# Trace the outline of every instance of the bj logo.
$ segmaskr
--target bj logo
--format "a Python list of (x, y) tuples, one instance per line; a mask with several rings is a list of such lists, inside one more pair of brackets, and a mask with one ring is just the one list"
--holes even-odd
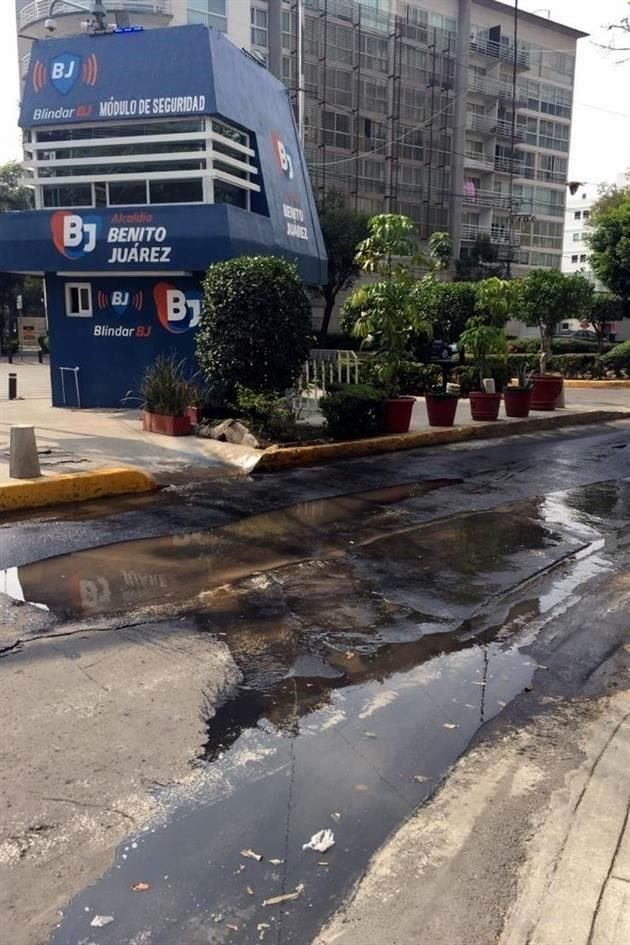
[(195, 290), (183, 291), (167, 283), (157, 283), (152, 291), (159, 321), (163, 328), (174, 334), (180, 334), (194, 328), (199, 324), (201, 316), (201, 293)]
[(56, 56), (46, 65), (38, 59), (34, 64), (32, 72), (32, 85), (35, 92), (39, 93), (49, 82), (60, 95), (67, 95), (79, 81), (84, 85), (95, 87), (98, 77), (98, 59), (93, 53), (85, 58), (75, 54), (66, 53)]
[(277, 165), (282, 173), (291, 180), (294, 178), (294, 169), (293, 160), (290, 152), (285, 145), (276, 132), (272, 132), (271, 137), (274, 154)]
[(117, 315), (121, 316), (125, 314), (130, 307), (134, 309), (138, 312), (142, 311), (143, 299), (143, 292), (140, 290), (132, 292), (125, 290), (113, 290), (109, 293), (99, 289), (97, 296), (97, 305), (100, 310), (106, 310), (111, 308)]
[(101, 227), (101, 220), (96, 217), (82, 216), (66, 211), (57, 211), (51, 218), (51, 227), (53, 242), (58, 252), (67, 258), (75, 260), (86, 254), (93, 252), (96, 247), (98, 237)]

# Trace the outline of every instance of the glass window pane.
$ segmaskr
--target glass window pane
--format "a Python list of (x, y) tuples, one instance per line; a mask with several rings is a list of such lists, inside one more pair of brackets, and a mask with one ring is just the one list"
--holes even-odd
[(203, 201), (203, 187), (201, 179), (184, 180), (149, 181), (150, 204), (161, 204), (194, 203)]
[(146, 182), (142, 181), (131, 181), (127, 182), (110, 182), (108, 186), (109, 192), (109, 206), (142, 205), (147, 204)]
[(59, 187), (53, 186), (45, 186), (42, 188), (43, 196), (43, 205), (48, 208), (61, 207), (89, 207), (93, 206), (92, 188), (88, 183), (84, 185), (64, 186)]
[(226, 203), (247, 209), (247, 195), (246, 191), (227, 182), (216, 179), (214, 182), (214, 199), (215, 203)]

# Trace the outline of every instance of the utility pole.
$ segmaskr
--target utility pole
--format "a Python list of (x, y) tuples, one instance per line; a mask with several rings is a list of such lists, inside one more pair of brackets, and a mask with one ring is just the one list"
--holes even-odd
[[(453, 249), (453, 260), (459, 260), (461, 253), (461, 243), (464, 185), (464, 157), (466, 133), (466, 105), (469, 76), (470, 43), (472, 12), (472, 0), (459, 0), (459, 7), (455, 69), (454, 98), (454, 117), (452, 143), (451, 166), (450, 232)], [(429, 193), (428, 198), (430, 211), (433, 194)]]
[(516, 134), (517, 75), (518, 71), (518, 28), (519, 0), (515, 0), (514, 13), (514, 45), (513, 68), (512, 101), (511, 146), (509, 188), (508, 248), (506, 273), (508, 279), (512, 278), (512, 260), (514, 225), (514, 185), (515, 169), (514, 164), (515, 156)]

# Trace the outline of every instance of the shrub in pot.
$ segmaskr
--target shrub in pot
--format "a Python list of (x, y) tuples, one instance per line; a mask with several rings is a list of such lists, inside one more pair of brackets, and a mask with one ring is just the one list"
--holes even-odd
[(460, 340), (460, 344), (466, 352), (471, 354), (477, 373), (478, 388), (469, 392), (472, 420), (480, 421), (497, 420), (501, 402), (501, 393), (489, 393), (484, 390), (484, 381), (490, 379), (502, 380), (507, 362), (507, 340), (503, 330), (483, 323), (481, 317), (476, 316), (469, 320), (467, 328)]
[(512, 418), (525, 418), (529, 416), (532, 401), (533, 387), (532, 374), (528, 370), (528, 366), (525, 364), (519, 367), (518, 384), (509, 384), (504, 388), (503, 393), (506, 416)]
[(383, 214), (371, 218), (368, 225), (370, 236), (358, 245), (356, 259), (363, 272), (380, 274), (381, 280), (363, 285), (354, 291), (344, 309), (345, 324), (351, 323), (352, 334), (362, 339), (364, 345), (376, 351), (373, 366), (374, 375), (387, 394), (384, 415), (385, 433), (403, 433), (409, 430), (415, 398), (400, 395), (401, 377), (405, 368), (412, 360), (412, 345), (419, 332), (431, 338), (431, 327), (421, 316), (416, 290), (417, 282), (410, 267), (420, 261), (415, 250), (415, 226), (407, 217), (395, 214)]
[(144, 406), (143, 429), (150, 432), (173, 436), (187, 435), (191, 433), (191, 424), (187, 412), (190, 403), (191, 391), (191, 383), (186, 370), (186, 362), (171, 356), (157, 356), (154, 363), (147, 368), (142, 380), (141, 393)]
[(386, 396), (385, 392), (371, 385), (365, 384), (346, 384), (332, 388), (320, 401), (320, 409), (325, 419), (327, 430), (334, 439), (341, 439), (375, 436), (383, 433)]
[(454, 423), (459, 398), (457, 395), (449, 393), (441, 388), (435, 388), (425, 394), (425, 399), (430, 427), (451, 427)]

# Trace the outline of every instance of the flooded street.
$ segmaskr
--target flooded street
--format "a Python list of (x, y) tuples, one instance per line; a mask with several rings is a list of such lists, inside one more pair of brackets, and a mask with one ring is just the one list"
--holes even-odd
[[(448, 476), (443, 463), (416, 460), (415, 476), (392, 482), (387, 465), (372, 464), (364, 487), (312, 498), (313, 474), (296, 482), (298, 500), (280, 506), (271, 481), (265, 510), (263, 481), (250, 513), (225, 522), (225, 510), (205, 528), (204, 497), (191, 498), (191, 527), (34, 560), (0, 571), (0, 591), (35, 606), (52, 622), (51, 647), (74, 646), (65, 657), (80, 662), (105, 628), (139, 627), (147, 646), (153, 639), (219, 641), (239, 671), (229, 685), (204, 692), (202, 662), (196, 663), (201, 684), (190, 694), (197, 702), (200, 736), (186, 776), (147, 783), (153, 810), (141, 829), (128, 831), (100, 876), (62, 901), (49, 945), (206, 945), (229, 942), (307, 945), (346, 898), (380, 846), (435, 791), (450, 768), (487, 724), (504, 714), (519, 726), (528, 720), (519, 700), (536, 697), (548, 702), (576, 696), (608, 653), (626, 638), (626, 625), (613, 618), (630, 582), (630, 481), (609, 473), (625, 459), (618, 436), (594, 440), (591, 462), (572, 474), (570, 456), (544, 442), (523, 455), (526, 465), (513, 470), (514, 454), (499, 468), (483, 449), (462, 451)], [(23, 640), (0, 669), (28, 667), (47, 652)], [(314, 833), (331, 829), (335, 844), (322, 853), (304, 847)], [(523, 470), (547, 451), (547, 463), (536, 480)], [(168, 709), (169, 690), (158, 688), (151, 697)], [(557, 488), (538, 490), (553, 469)], [(597, 622), (583, 625), (588, 614), (598, 613)], [(114, 920), (94, 927), (95, 916)], [(117, 766), (114, 744), (109, 765)]]

